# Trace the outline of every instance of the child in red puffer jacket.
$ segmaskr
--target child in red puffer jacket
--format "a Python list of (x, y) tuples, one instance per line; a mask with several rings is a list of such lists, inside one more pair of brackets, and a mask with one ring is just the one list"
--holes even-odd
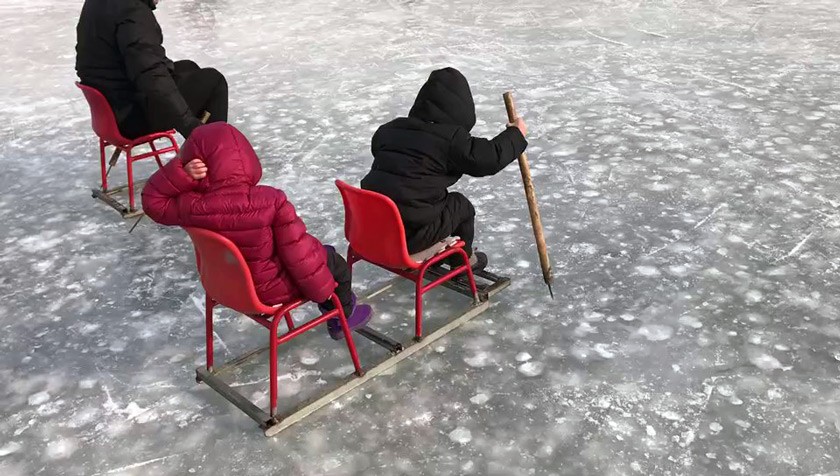
[[(346, 261), (330, 246), (325, 246), (309, 234), (284, 193), (276, 188), (258, 185), (262, 172), (259, 160), (251, 145), (241, 132), (227, 123), (218, 122), (198, 127), (192, 133), (178, 156), (152, 175), (142, 191), (143, 210), (151, 219), (161, 224), (209, 229), (226, 237), (238, 247), (249, 266), (259, 298), (266, 304), (274, 305), (301, 298), (317, 302), (322, 311), (332, 310), (331, 295), (335, 291), (343, 306), (351, 329), (361, 328), (373, 317), (370, 305), (357, 304), (355, 295), (351, 291), (351, 276)], [(328, 321), (329, 335), (335, 339), (344, 338), (338, 318)]]

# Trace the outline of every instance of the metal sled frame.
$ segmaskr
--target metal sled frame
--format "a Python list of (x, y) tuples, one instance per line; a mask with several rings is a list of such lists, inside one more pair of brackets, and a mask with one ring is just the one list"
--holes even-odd
[[(133, 162), (148, 158), (155, 158), (159, 167), (164, 167), (161, 158), (164, 154), (172, 152), (179, 153), (179, 148), (174, 136), (174, 130), (141, 137), (126, 146), (121, 146), (109, 143), (103, 139), (100, 139), (100, 153), (101, 187), (92, 189), (92, 197), (102, 201), (116, 210), (126, 219), (142, 215), (143, 212), (135, 207), (135, 187), (144, 185), (146, 179), (134, 181), (133, 168)], [(127, 184), (108, 189), (108, 176), (111, 168), (118, 158), (121, 152), (125, 152), (126, 156)], [(127, 207), (113, 196), (126, 190), (130, 199)], [(148, 144), (152, 151), (136, 155), (132, 154), (133, 149), (144, 144)], [(105, 148), (110, 145), (116, 147), (110, 162), (106, 162)], [(154, 144), (157, 139), (168, 139), (171, 144), (160, 149)]]
[[(257, 422), (267, 437), (272, 437), (287, 428), (395, 366), (405, 359), (423, 349), (488, 309), (491, 303), (475, 288), (468, 295), (474, 299), (471, 305), (444, 325), (426, 336), (422, 336), (422, 297), (430, 290), (450, 282), (460, 275), (465, 274), (472, 278), (471, 270), (466, 264), (437, 276), (432, 276), (429, 269), (449, 256), (459, 253), (467, 264), (469, 259), (462, 248), (452, 248), (424, 263), (419, 270), (413, 271), (384, 268), (416, 283), (417, 313), (414, 339), (405, 345), (369, 327), (357, 329), (356, 333), (387, 349), (391, 353), (388, 358), (363, 373), (349, 375), (323, 395), (300, 403), (285, 415), (271, 415), (258, 407), (223, 381), (223, 376), (265, 352), (269, 347), (253, 350), (218, 367), (213, 367), (210, 355), (213, 350), (208, 351), (208, 366), (196, 368), (196, 380), (206, 384)], [(212, 348), (212, 312), (207, 312), (207, 340), (208, 350)], [(348, 264), (364, 260), (351, 249), (348, 254), (349, 258)], [(294, 330), (296, 335), (314, 327), (305, 326)], [(269, 356), (274, 362), (272, 373), (276, 372), (276, 354)], [(289, 317), (286, 317), (287, 326), (294, 326)], [(370, 295), (378, 294), (391, 285)], [(276, 332), (277, 322), (272, 331)], [(430, 278), (432, 282), (424, 284)], [(277, 314), (287, 316), (285, 312)]]

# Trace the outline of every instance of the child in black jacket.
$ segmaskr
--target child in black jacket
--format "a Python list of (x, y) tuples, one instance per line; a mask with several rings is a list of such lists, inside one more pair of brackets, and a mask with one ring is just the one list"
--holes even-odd
[(396, 203), (404, 223), (409, 253), (417, 253), (450, 236), (458, 236), (464, 241), (474, 269), (481, 269), (488, 263), (484, 253), (473, 253), (475, 209), (465, 196), (457, 192), (449, 193), (447, 188), (453, 185), (465, 174), (476, 177), (495, 175), (524, 152), (527, 146), (525, 122), (519, 119), (491, 140), (472, 137), (469, 132), (476, 123), (474, 102), (467, 79), (454, 67), (434, 71), (421, 89), (407, 118), (398, 118), (381, 126), (372, 137), (372, 151), (374, 159), (371, 172), (361, 181), (362, 188), (384, 194)]

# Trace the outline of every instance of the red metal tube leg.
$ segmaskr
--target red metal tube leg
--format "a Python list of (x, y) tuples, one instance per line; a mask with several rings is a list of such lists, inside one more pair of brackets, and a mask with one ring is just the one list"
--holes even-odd
[(363, 371), (359, 359), (357, 351), (347, 319), (340, 301), (337, 295), (333, 294), (332, 299), (333, 304), (338, 311), (340, 320), (344, 335), (357, 376), (363, 376)]
[(212, 372), (213, 368), (213, 361), (214, 351), (213, 342), (214, 338), (213, 331), (213, 311), (215, 304), (213, 300), (208, 296), (206, 296), (205, 303), (206, 348), (206, 362), (207, 370)]
[(149, 145), (151, 149), (154, 153), (154, 157), (159, 167), (160, 168), (164, 167), (160, 157), (160, 153), (158, 153), (158, 151), (154, 143), (154, 140), (153, 140), (149, 142)]
[(133, 176), (133, 163), (132, 150), (130, 147), (126, 152), (127, 156), (126, 161), (128, 186), (129, 204), (129, 209), (131, 212), (135, 211), (134, 183)]
[(277, 405), (278, 379), (277, 373), (278, 357), (277, 352), (278, 344), (277, 333), (279, 322), (279, 315), (276, 316), (270, 329), (269, 353), (270, 373), (269, 377), (270, 383), (270, 417), (274, 417)]
[(295, 328), (293, 320), (290, 312), (286, 312), (285, 315), (285, 319), (287, 326), (288, 330), (291, 331)]
[(467, 254), (463, 249), (459, 249), (460, 254), (463, 258), (466, 269), (466, 271), (475, 302), (478, 303), (479, 302), (479, 298), (477, 290), (477, 286), (475, 280), (473, 271), (469, 263), (469, 258)]
[(421, 272), (418, 276), (416, 283), (415, 297), (416, 301), (415, 305), (415, 341), (419, 342), (422, 338), (422, 322), (423, 300), (423, 273)]
[(100, 139), (99, 142), (100, 151), (101, 171), (101, 186), (103, 191), (107, 191), (107, 169), (106, 162), (105, 143), (103, 139)]

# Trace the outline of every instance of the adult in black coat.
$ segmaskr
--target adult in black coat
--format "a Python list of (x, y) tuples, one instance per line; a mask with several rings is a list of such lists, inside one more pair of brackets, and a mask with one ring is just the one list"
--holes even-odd
[(371, 171), (362, 181), (362, 188), (378, 192), (390, 197), (398, 207), (406, 230), (407, 246), (410, 253), (418, 252), (449, 236), (459, 236), (466, 244), (466, 249), (476, 269), (486, 264), (486, 256), (473, 252), (475, 208), (464, 195), (446, 190), (465, 174), (476, 177), (489, 176), (498, 173), (525, 151), (527, 144), (525, 123), (520, 119), (491, 140), (472, 137), (470, 131), (476, 122), (474, 101), (466, 78), (454, 67), (434, 71), (421, 89), (407, 117), (398, 118), (381, 126), (375, 133), (372, 140), (372, 152), (374, 159)]
[(186, 138), (200, 123), (199, 117), (206, 111), (210, 113), (210, 122), (227, 121), (228, 107), (228, 86), (223, 75), (213, 68), (201, 68), (191, 61), (173, 62), (166, 57), (161, 29), (153, 13), (158, 0), (85, 0), (77, 28), (76, 71), (83, 84), (96, 88), (106, 97), (114, 112), (121, 132), (126, 137), (133, 138), (150, 133), (174, 128)]

